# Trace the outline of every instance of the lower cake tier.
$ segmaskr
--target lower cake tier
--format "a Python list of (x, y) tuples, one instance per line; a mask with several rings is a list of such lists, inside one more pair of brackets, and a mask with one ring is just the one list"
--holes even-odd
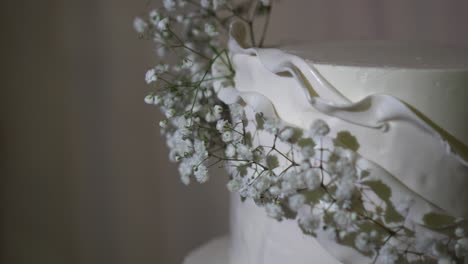
[(265, 210), (255, 205), (253, 201), (249, 199), (242, 202), (236, 193), (231, 196), (231, 244), (230, 246), (231, 264), (282, 264), (286, 263), (303, 264), (317, 263), (326, 264), (338, 264), (342, 263), (329, 254), (318, 242), (313, 236), (305, 235), (294, 220), (284, 220), (280, 222), (267, 216)]

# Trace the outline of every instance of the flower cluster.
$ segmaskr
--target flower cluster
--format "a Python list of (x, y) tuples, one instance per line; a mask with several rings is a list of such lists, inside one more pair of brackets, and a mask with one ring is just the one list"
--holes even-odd
[[(375, 263), (398, 263), (402, 261), (437, 261), (441, 263), (455, 263), (468, 256), (468, 240), (466, 236), (464, 222), (458, 219), (449, 225), (451, 234), (441, 235), (437, 232), (417, 232), (405, 223), (406, 216), (413, 200), (411, 196), (401, 198), (401, 202), (395, 204), (388, 196), (389, 187), (358, 165), (359, 157), (355, 149), (344, 144), (341, 137), (353, 137), (345, 130), (332, 137), (327, 123), (318, 119), (307, 129), (302, 129), (286, 124), (276, 117), (267, 117), (250, 109), (240, 98), (233, 97), (228, 100), (219, 100), (218, 95), (234, 89), (233, 79), (235, 72), (230, 55), (226, 47), (227, 29), (232, 19), (243, 21), (249, 28), (251, 45), (261, 47), (264, 41), (272, 3), (268, 0), (235, 1), (227, 0), (163, 0), (164, 9), (148, 11), (148, 15), (134, 19), (134, 28), (142, 38), (151, 39), (156, 45), (158, 63), (146, 71), (145, 80), (151, 90), (144, 100), (147, 104), (158, 106), (166, 118), (158, 123), (168, 143), (170, 160), (177, 162), (181, 181), (187, 185), (193, 180), (203, 183), (209, 179), (208, 171), (211, 166), (223, 164), (229, 173), (228, 190), (238, 192), (243, 199), (252, 199), (260, 206), (264, 207), (268, 215), (277, 220), (296, 219), (304, 233), (315, 236), (321, 231), (337, 243), (354, 248), (362, 254), (374, 258)], [(254, 19), (265, 18), (261, 38), (256, 41), (254, 33)]]

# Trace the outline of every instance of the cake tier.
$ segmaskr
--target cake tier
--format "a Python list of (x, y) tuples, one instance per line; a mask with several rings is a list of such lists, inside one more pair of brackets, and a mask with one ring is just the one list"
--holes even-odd
[(208, 242), (197, 249), (193, 250), (184, 260), (183, 264), (241, 264), (236, 262), (232, 263), (229, 260), (229, 256), (231, 240), (228, 236), (217, 238)]
[[(330, 125), (332, 137), (343, 131), (348, 131), (358, 142), (357, 152), (363, 157), (380, 166), (409, 189), (423, 199), (454, 216), (467, 218), (468, 214), (468, 193), (464, 191), (468, 186), (467, 152), (468, 136), (468, 109), (465, 105), (468, 93), (468, 70), (465, 64), (453, 58), (464, 58), (466, 53), (446, 50), (425, 48), (420, 50), (417, 56), (408, 59), (408, 51), (404, 46), (394, 45), (367, 46), (369, 54), (355, 47), (348, 55), (346, 46), (332, 45), (322, 49), (313, 47), (312, 52), (290, 48), (289, 54), (276, 50), (255, 50), (234, 54), (233, 59), (236, 70), (236, 86), (245, 102), (259, 112), (276, 115), (286, 122), (306, 129), (318, 118), (325, 120)], [(330, 255), (311, 237), (304, 236), (294, 222), (286, 221), (278, 223), (267, 218), (266, 214), (249, 202), (240, 205), (234, 197), (232, 223), (233, 236), (232, 247), (235, 258), (242, 259), (241, 263), (269, 264), (292, 263), (309, 263), (314, 260), (323, 263), (366, 263), (355, 253), (352, 257), (346, 248), (326, 248)], [(326, 62), (327, 54), (346, 54), (347, 63), (337, 60)], [(424, 208), (415, 208), (414, 211), (424, 211)], [(314, 53), (319, 60), (315, 62)], [(301, 58), (290, 54), (299, 54)]]

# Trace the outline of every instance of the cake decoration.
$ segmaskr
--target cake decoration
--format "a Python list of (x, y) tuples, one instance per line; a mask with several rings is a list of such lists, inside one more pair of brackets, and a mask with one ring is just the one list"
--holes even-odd
[[(224, 166), (229, 174), (227, 188), (244, 199), (251, 199), (271, 217), (279, 221), (295, 219), (303, 233), (315, 238), (329, 253), (342, 263), (464, 263), (468, 257), (468, 238), (466, 234), (468, 211), (466, 193), (456, 202), (451, 195), (434, 197), (435, 188), (465, 188), (468, 178), (468, 161), (454, 149), (449, 140), (411, 108), (396, 98), (383, 94), (371, 95), (358, 102), (352, 102), (331, 85), (314, 67), (301, 58), (276, 49), (262, 49), (273, 3), (269, 1), (216, 1), (164, 0), (165, 10), (151, 10), (148, 17), (135, 19), (134, 26), (139, 35), (155, 42), (159, 61), (170, 61), (175, 59), (176, 63), (160, 63), (147, 71), (145, 79), (152, 90), (145, 99), (146, 103), (159, 106), (167, 118), (159, 123), (167, 141), (170, 159), (178, 163), (181, 180), (185, 185), (195, 181), (203, 183), (209, 179), (209, 167)], [(255, 58), (255, 63), (273, 78), (279, 73), (289, 73), (309, 103), (324, 118), (310, 118), (301, 125), (286, 122), (276, 107), (270, 86), (253, 91), (248, 88), (252, 78), (238, 79), (236, 74), (245, 70), (239, 60), (247, 58)], [(370, 133), (418, 138), (417, 142), (432, 152), (425, 164), (414, 164), (410, 170), (389, 170), (369, 157), (362, 156), (359, 148), (367, 142), (358, 140), (353, 131), (339, 129), (336, 123), (344, 123), (362, 130), (379, 130)], [(253, 27), (259, 18), (263, 24), (261, 36), (257, 41)], [(419, 174), (411, 175), (394, 174), (402, 171)], [(435, 182), (426, 186), (416, 186), (425, 181)], [(287, 96), (289, 91), (281, 90), (276, 93)], [(170, 52), (176, 56), (168, 59)]]

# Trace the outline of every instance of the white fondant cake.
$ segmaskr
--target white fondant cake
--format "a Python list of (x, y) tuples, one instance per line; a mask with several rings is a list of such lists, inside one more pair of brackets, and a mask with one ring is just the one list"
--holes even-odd
[[(430, 48), (419, 49), (395, 44), (376, 43), (370, 44), (317, 46), (306, 50), (290, 48), (286, 54), (277, 50), (251, 50), (235, 53), (232, 58), (236, 69), (235, 84), (242, 98), (249, 106), (260, 112), (275, 114), (288, 123), (306, 129), (317, 118), (325, 120), (330, 126), (332, 135), (344, 130), (351, 132), (360, 144), (358, 152), (363, 158), (378, 165), (404, 186), (423, 200), (457, 217), (468, 218), (468, 167), (467, 163), (468, 127), (468, 108), (466, 104), (468, 97), (468, 68), (465, 50)], [(329, 263), (370, 263), (372, 260), (343, 247), (324, 243), (304, 234), (293, 220), (276, 221), (267, 217), (263, 209), (256, 206), (251, 201), (241, 202), (237, 194), (232, 197), (232, 230), (230, 248), (230, 259), (222, 263), (238, 264)], [(409, 218), (417, 224), (421, 215), (429, 209), (419, 204), (410, 208)], [(398, 200), (398, 191), (392, 195)]]

